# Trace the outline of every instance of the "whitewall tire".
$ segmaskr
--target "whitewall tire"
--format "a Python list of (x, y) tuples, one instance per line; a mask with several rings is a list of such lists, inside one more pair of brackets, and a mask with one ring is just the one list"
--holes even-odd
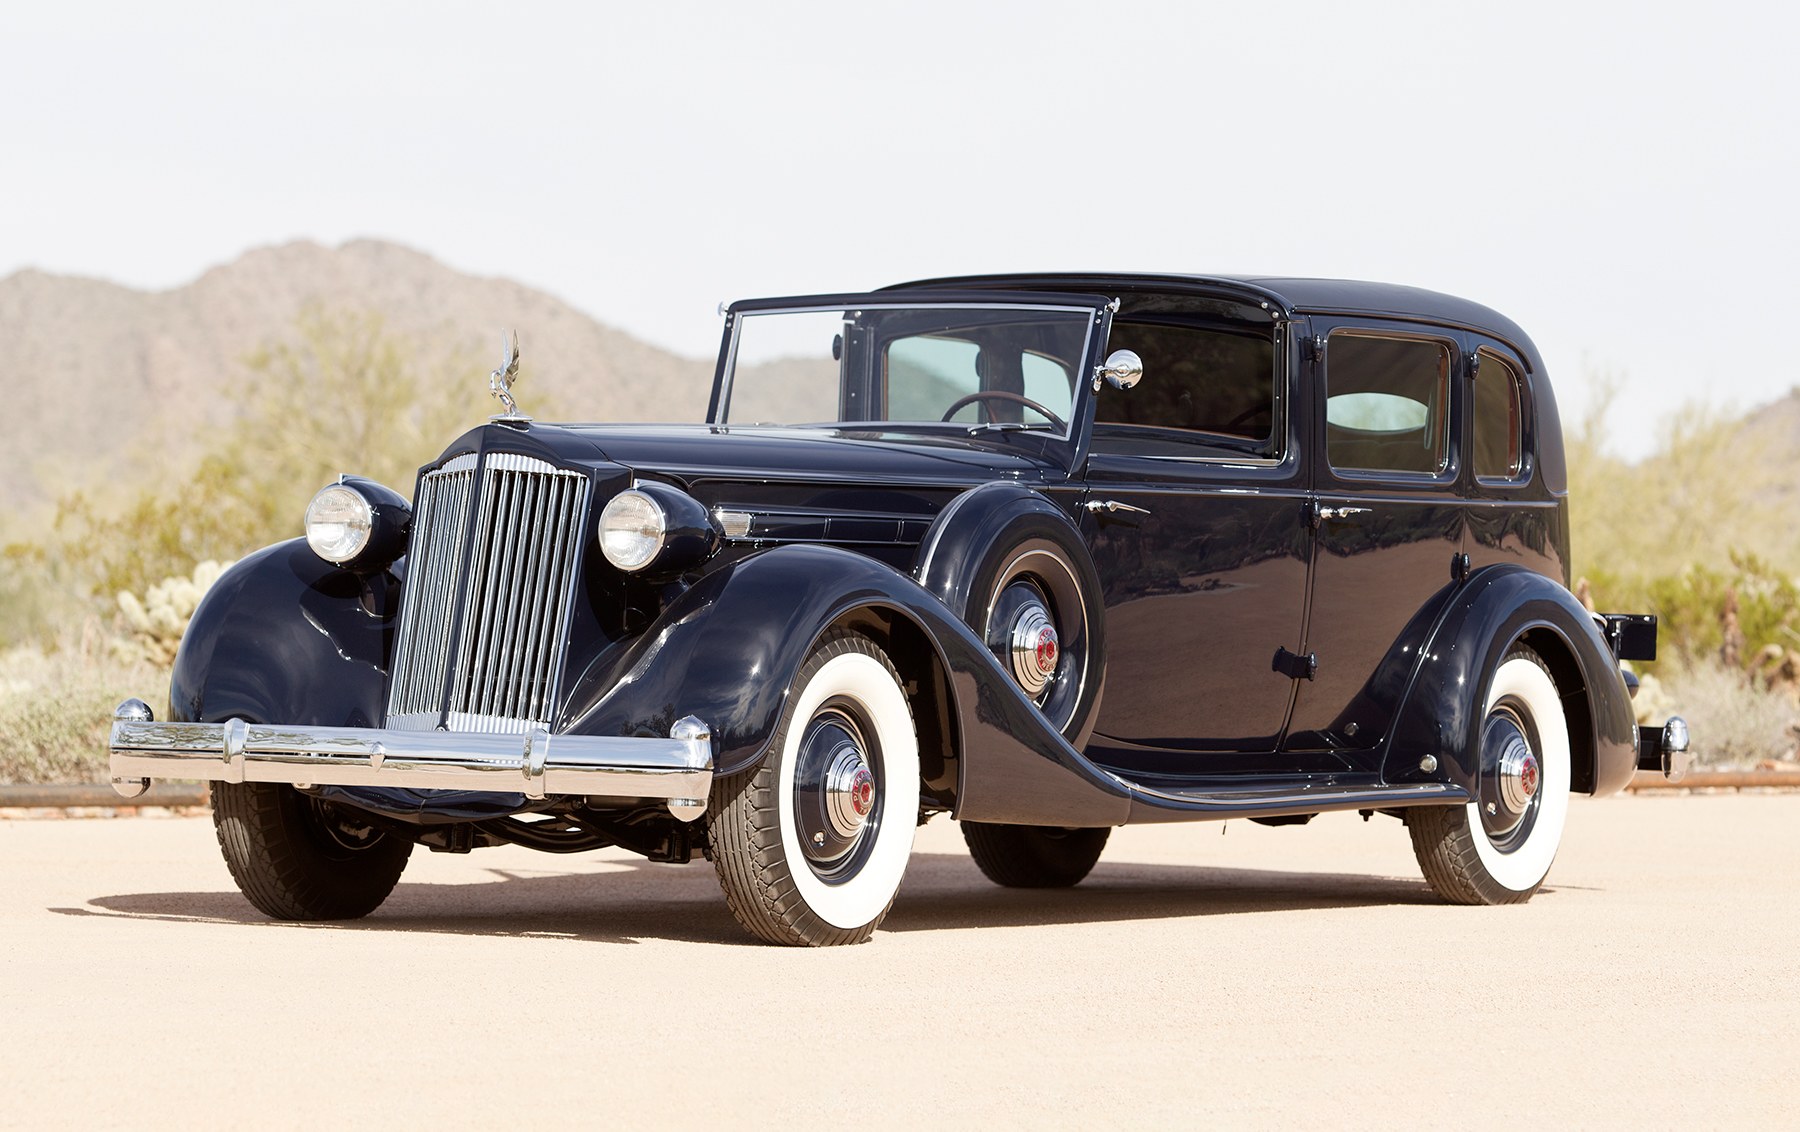
[(773, 943), (814, 946), (862, 942), (874, 932), (895, 898), (910, 855), (918, 815), (920, 778), (916, 730), (898, 673), (879, 646), (859, 634), (840, 632), (823, 639), (797, 673), (767, 758), (757, 768), (716, 782), (707, 820), (715, 867), (734, 916), (757, 937)]
[(1540, 888), (1556, 856), (1566, 819), (1571, 779), (1571, 756), (1567, 721), (1555, 682), (1537, 654), (1520, 645), (1506, 653), (1488, 685), (1478, 743), (1480, 761), (1474, 799), (1462, 807), (1421, 807), (1407, 811), (1407, 822), (1421, 869), (1434, 891), (1448, 901), (1464, 904), (1522, 903)]

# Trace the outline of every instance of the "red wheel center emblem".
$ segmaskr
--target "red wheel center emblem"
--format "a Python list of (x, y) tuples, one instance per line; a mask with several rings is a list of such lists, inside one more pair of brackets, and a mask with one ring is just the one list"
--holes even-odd
[(851, 804), (857, 815), (866, 817), (872, 808), (874, 793), (872, 779), (867, 769), (857, 771), (849, 792)]
[(1528, 798), (1534, 795), (1538, 786), (1539, 772), (1535, 759), (1527, 759), (1519, 775), (1520, 788), (1524, 795)]
[(1039, 672), (1047, 675), (1053, 672), (1056, 666), (1059, 651), (1057, 638), (1054, 628), (1044, 627), (1039, 632), (1035, 647), (1035, 662)]

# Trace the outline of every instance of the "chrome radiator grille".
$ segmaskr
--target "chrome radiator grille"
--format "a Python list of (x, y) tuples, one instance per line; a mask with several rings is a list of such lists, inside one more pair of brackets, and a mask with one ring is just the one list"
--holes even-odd
[(476, 455), (459, 456), (422, 478), (415, 513), (409, 567), (392, 670), (387, 727), (427, 731), (442, 722), (452, 731), (521, 732), (548, 724), (563, 657), (590, 484), (585, 475), (517, 454), (491, 453), (478, 463)]

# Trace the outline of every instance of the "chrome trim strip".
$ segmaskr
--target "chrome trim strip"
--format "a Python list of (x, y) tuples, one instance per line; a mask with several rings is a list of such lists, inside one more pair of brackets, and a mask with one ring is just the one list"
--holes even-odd
[[(858, 312), (869, 310), (1007, 310), (1047, 313), (1077, 313), (1090, 317), (1080, 357), (1085, 360), (1093, 351), (1096, 327), (1105, 308), (1085, 305), (991, 302), (927, 302), (909, 303), (902, 300), (854, 305), (850, 308)], [(730, 428), (729, 409), (734, 388), (739, 342), (746, 317), (767, 315), (842, 312), (846, 306), (818, 306), (775, 307), (727, 313), (731, 334), (725, 354), (716, 418), (707, 423)], [(1050, 433), (1065, 443), (1073, 439), (1076, 422), (1072, 415), (1068, 425), (1061, 433)]]
[(1107, 770), (1107, 775), (1129, 792), (1150, 801), (1200, 809), (1233, 810), (1257, 812), (1279, 809), (1323, 812), (1335, 810), (1423, 804), (1448, 804), (1469, 801), (1469, 792), (1453, 784), (1437, 782), (1380, 786), (1356, 785), (1324, 785), (1311, 789), (1234, 793), (1174, 793), (1145, 786)]
[(111, 776), (121, 793), (148, 778), (183, 778), (235, 782), (268, 782), (518, 792), (538, 800), (549, 795), (598, 795), (665, 799), (689, 806), (709, 793), (713, 770), (711, 731), (691, 717), (678, 722), (670, 739), (552, 735), (540, 727), (519, 735), (251, 724), (236, 719), (223, 723), (161, 723), (120, 716), (111, 730)]

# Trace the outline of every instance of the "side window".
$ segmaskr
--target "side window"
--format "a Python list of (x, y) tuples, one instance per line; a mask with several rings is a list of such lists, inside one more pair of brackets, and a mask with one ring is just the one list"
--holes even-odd
[(1074, 363), (1057, 357), (1057, 351), (1078, 352), (1081, 342), (1038, 325), (1024, 322), (952, 327), (940, 332), (905, 335), (888, 340), (882, 354), (886, 396), (884, 420), (915, 422), (940, 422), (950, 407), (971, 394), (990, 393), (995, 395), (972, 401), (958, 409), (949, 419), (967, 423), (1004, 421), (1047, 424), (1045, 416), (1018, 403), (1021, 396), (1066, 422), (1074, 402)]
[(887, 419), (899, 421), (936, 421), (948, 406), (961, 397), (982, 388), (977, 368), (980, 352), (976, 344), (966, 339), (919, 335), (894, 340), (887, 348), (888, 382)]
[(1329, 338), (1326, 356), (1326, 390), (1327, 456), (1335, 469), (1435, 474), (1447, 467), (1451, 348), (1442, 342), (1335, 331)]
[(1143, 360), (1144, 376), (1136, 387), (1126, 391), (1104, 386), (1097, 396), (1094, 451), (1114, 454), (1198, 458), (1272, 458), (1280, 455), (1276, 429), (1275, 355), (1272, 335), (1263, 331), (1182, 324), (1115, 320), (1106, 350), (1133, 349)]
[(1479, 354), (1480, 361), (1474, 386), (1473, 430), (1474, 448), (1474, 474), (1480, 480), (1501, 481), (1517, 479), (1523, 469), (1522, 444), (1522, 382), (1517, 369), (1499, 355), (1484, 350)]

